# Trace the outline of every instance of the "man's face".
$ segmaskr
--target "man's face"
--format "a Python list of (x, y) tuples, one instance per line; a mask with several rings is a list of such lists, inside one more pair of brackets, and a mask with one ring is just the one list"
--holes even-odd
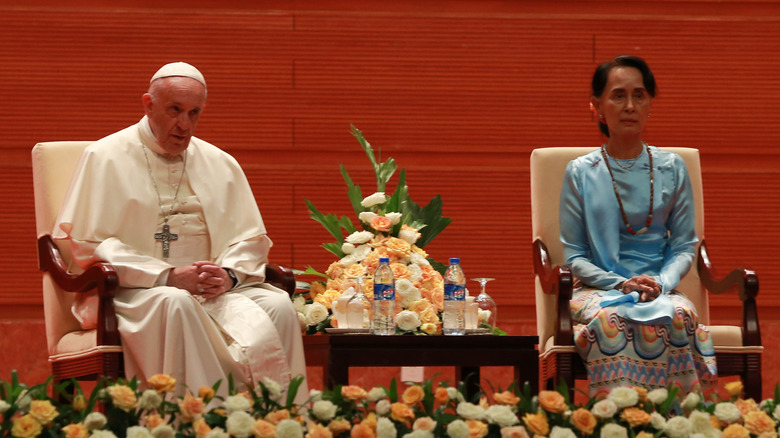
[(144, 94), (142, 101), (153, 133), (158, 143), (166, 153), (175, 156), (184, 151), (188, 146), (206, 101), (206, 88), (196, 80), (185, 77), (169, 77), (158, 79), (152, 84), (148, 93)]

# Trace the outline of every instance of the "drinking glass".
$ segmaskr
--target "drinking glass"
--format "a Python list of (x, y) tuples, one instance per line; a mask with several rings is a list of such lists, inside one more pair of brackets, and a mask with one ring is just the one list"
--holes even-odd
[(371, 325), (371, 303), (363, 293), (362, 288), (363, 277), (350, 278), (350, 280), (356, 282), (356, 292), (349, 300), (347, 304), (347, 324), (350, 329), (368, 329)]
[(483, 323), (487, 323), (492, 327), (496, 327), (497, 315), (497, 306), (494, 300), (486, 293), (486, 284), (490, 281), (494, 280), (494, 278), (481, 277), (471, 279), (477, 282), (481, 285), (481, 291), (474, 301), (478, 305), (480, 312), (479, 312)]

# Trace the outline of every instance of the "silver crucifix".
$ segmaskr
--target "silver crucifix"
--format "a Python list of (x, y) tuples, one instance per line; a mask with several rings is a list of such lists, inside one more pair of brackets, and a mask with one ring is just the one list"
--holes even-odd
[(159, 233), (155, 233), (155, 240), (162, 241), (162, 254), (163, 258), (169, 258), (170, 242), (178, 239), (178, 234), (171, 233), (169, 225), (166, 222), (163, 226), (163, 231)]

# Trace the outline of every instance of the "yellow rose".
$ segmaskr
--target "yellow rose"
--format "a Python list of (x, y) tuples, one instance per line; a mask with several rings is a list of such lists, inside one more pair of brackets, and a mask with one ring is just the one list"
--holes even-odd
[(715, 415), (711, 415), (710, 418), (710, 422), (715, 429), (720, 430), (723, 428), (723, 423), (722, 425), (720, 421)]
[(546, 416), (542, 413), (538, 414), (534, 414), (528, 413), (523, 417), (523, 421), (527, 427), (533, 434), (542, 436), (546, 436), (550, 433), (550, 428)]
[(585, 435), (589, 435), (592, 434), (597, 424), (597, 420), (590, 410), (582, 408), (577, 408), (572, 414), (570, 420), (572, 424), (577, 429)]
[(390, 266), (393, 272), (395, 281), (402, 279), (410, 279), (410, 274), (407, 265), (400, 263), (392, 263)]
[(361, 422), (361, 424), (363, 424), (367, 425), (373, 429), (376, 430), (377, 424), (377, 416), (375, 412), (370, 412)]
[(446, 387), (437, 387), (434, 393), (434, 397), (436, 401), (437, 401), (441, 404), (446, 404), (450, 401), (449, 400), (448, 392)]
[(189, 392), (185, 394), (183, 399), (178, 402), (179, 410), (181, 414), (181, 420), (184, 422), (191, 422), (202, 414), (205, 408), (205, 404), (203, 399), (199, 397), (194, 397)]
[[(331, 263), (331, 264), (325, 272), (331, 279), (337, 279), (343, 276), (344, 268), (338, 261)], [(312, 283), (312, 288), (314, 285)], [(312, 300), (314, 297), (312, 295)]]
[(13, 420), (13, 425), (11, 433), (14, 437), (21, 438), (32, 438), (41, 434), (42, 430), (41, 424), (32, 416), (28, 414), (21, 417), (15, 418)]
[[(420, 255), (424, 258), (428, 258), (428, 253), (421, 248), (413, 244), (410, 246), (412, 247), (412, 251)], [(409, 230), (415, 230), (416, 232), (416, 229), (409, 227), (405, 228)]]
[(342, 419), (334, 419), (328, 424), (328, 428), (334, 435), (338, 435), (345, 432), (350, 430), (352, 426), (348, 420)]
[(387, 249), (388, 253), (396, 259), (401, 258), (405, 258), (409, 256), (411, 252), (411, 245), (407, 242), (401, 239), (393, 237), (389, 237), (384, 243), (384, 245)]
[(65, 434), (65, 438), (86, 438), (89, 436), (89, 432), (87, 428), (83, 424), (79, 423), (72, 423), (62, 428), (62, 430)]
[(424, 391), (422, 387), (418, 385), (413, 385), (406, 388), (402, 395), (402, 400), (404, 404), (410, 405), (414, 405), (423, 400), (424, 396)]
[(145, 422), (145, 427), (150, 431), (161, 425), (166, 424), (164, 419), (156, 412), (151, 414), (147, 415)]
[(408, 310), (410, 310), (420, 314), (427, 309), (431, 307), (431, 303), (426, 299), (422, 299), (413, 302), (409, 305)]
[(315, 298), (314, 297), (314, 302), (319, 303), (326, 307), (327, 309), (331, 309), (334, 302), (341, 296), (341, 292), (333, 289), (327, 289), (324, 293), (320, 294)]
[(346, 386), (342, 386), (341, 393), (343, 397), (349, 400), (356, 401), (364, 400), (367, 396), (367, 392), (359, 386), (353, 385), (348, 385)]
[(652, 419), (651, 415), (641, 409), (635, 407), (631, 407), (623, 410), (621, 414), (621, 419), (629, 423), (631, 427), (636, 427), (640, 425), (645, 425), (649, 423)]
[(310, 427), (308, 433), (304, 436), (307, 438), (332, 438), (333, 436), (332, 432), (327, 428), (319, 424), (315, 424)]
[(539, 402), (540, 407), (545, 410), (550, 412), (557, 413), (563, 413), (566, 409), (567, 411), (567, 407), (564, 396), (556, 391), (540, 391), (538, 396)]
[(726, 391), (733, 397), (740, 396), (743, 390), (743, 385), (741, 381), (733, 381), (735, 382), (730, 382), (724, 385)]
[(350, 436), (352, 438), (375, 438), (375, 431), (370, 426), (361, 423), (356, 425), (351, 429)]
[(743, 416), (750, 412), (755, 411), (759, 409), (757, 403), (752, 399), (737, 399), (734, 403), (742, 414)]
[(326, 288), (325, 284), (319, 281), (315, 281), (310, 284), (309, 295), (312, 300), (318, 295), (326, 290)]
[(44, 426), (49, 425), (59, 414), (59, 413), (49, 400), (33, 400), (30, 405), (30, 409), (29, 414)]
[(376, 216), (371, 219), (369, 224), (371, 228), (381, 232), (388, 232), (391, 228), (393, 224), (391, 220), (385, 216)]
[(262, 419), (258, 419), (253, 425), (252, 429), (252, 433), (254, 437), (259, 438), (275, 438), (276, 426), (268, 421)]
[(753, 411), (749, 412), (743, 416), (744, 426), (751, 434), (758, 435), (775, 431), (775, 424), (773, 419), (768, 416), (766, 412), (760, 410), (758, 411)]
[(478, 402), (478, 406), (486, 410), (489, 408), (489, 404), (488, 401), (487, 396), (481, 396)]
[(515, 406), (520, 402), (520, 398), (513, 393), (509, 391), (505, 391), (500, 393), (494, 393), (493, 397), (495, 402), (495, 403), (503, 405)]
[(213, 398), (215, 394), (215, 393), (212, 387), (203, 387), (199, 388), (198, 395), (205, 402), (207, 402)]
[(648, 390), (644, 388), (638, 387), (633, 387), (633, 389), (637, 392), (638, 396), (640, 402), (644, 402), (643, 403), (647, 401), (647, 398)]
[(653, 434), (643, 431), (637, 434), (635, 438), (653, 438), (654, 436)]
[(113, 404), (117, 407), (127, 412), (135, 408), (137, 403), (136, 393), (128, 386), (116, 384), (118, 385), (113, 385), (107, 388), (107, 390), (112, 399)]
[(278, 425), (282, 420), (290, 419), (291, 416), (289, 411), (285, 409), (270, 412), (265, 416), (265, 420), (274, 425)]
[(733, 423), (727, 427), (723, 431), (723, 438), (750, 438), (750, 431), (741, 425), (737, 423)]
[(421, 322), (422, 323), (430, 323), (434, 324), (440, 321), (436, 311), (433, 307), (429, 307), (418, 314)]
[(170, 376), (165, 374), (155, 374), (147, 381), (158, 393), (169, 392), (175, 390), (176, 380)]
[(467, 420), (466, 423), (468, 427), (469, 433), (469, 438), (484, 438), (488, 433), (488, 425), (480, 420)]
[(438, 329), (436, 324), (432, 323), (424, 323), (420, 325), (420, 330), (424, 333), (428, 335), (433, 335), (437, 334)]
[(81, 411), (85, 409), (86, 409), (86, 402), (85, 397), (81, 394), (77, 394), (74, 398), (72, 404), (74, 411)]
[(348, 278), (354, 278), (363, 277), (366, 273), (366, 268), (359, 263), (356, 263), (351, 265), (344, 271), (344, 275)]
[(415, 415), (411, 408), (407, 404), (403, 403), (396, 402), (391, 405), (391, 418), (397, 421), (409, 424), (415, 419)]

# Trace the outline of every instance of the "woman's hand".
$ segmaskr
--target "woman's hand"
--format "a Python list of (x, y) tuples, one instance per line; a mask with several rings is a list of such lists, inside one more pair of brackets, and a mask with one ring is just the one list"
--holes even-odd
[(642, 275), (633, 277), (625, 281), (622, 286), (621, 291), (625, 294), (636, 291), (640, 294), (640, 302), (647, 302), (652, 301), (660, 295), (662, 290), (660, 284), (651, 276), (644, 274)]

